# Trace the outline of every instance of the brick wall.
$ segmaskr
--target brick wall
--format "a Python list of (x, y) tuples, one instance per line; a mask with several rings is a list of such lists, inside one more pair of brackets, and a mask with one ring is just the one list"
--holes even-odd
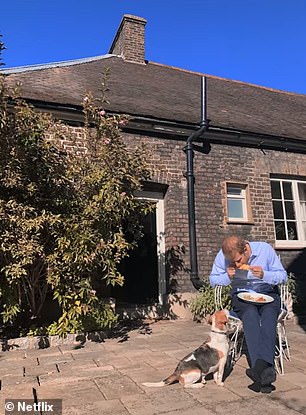
[(146, 20), (142, 18), (135, 16), (129, 15), (125, 15), (123, 18), (110, 49), (109, 53), (121, 56), (126, 60), (144, 64), (145, 48), (145, 30)]
[[(287, 174), (297, 174), (306, 177), (306, 156), (269, 150), (261, 151), (260, 149), (244, 148), (213, 144), (210, 154), (206, 155), (195, 153), (194, 166), (195, 171), (196, 223), (199, 275), (204, 278), (209, 275), (214, 257), (220, 248), (223, 238), (231, 233), (238, 233), (250, 240), (263, 240), (275, 244), (270, 182), (270, 174), (274, 173)], [(136, 141), (147, 143), (152, 152), (151, 162), (153, 173), (152, 180), (170, 185), (165, 196), (165, 216), (166, 250), (177, 245), (182, 245), (186, 246), (185, 265), (189, 267), (189, 240), (188, 227), (187, 184), (184, 175), (186, 168), (186, 157), (183, 151), (184, 142), (147, 138), (138, 136)], [(244, 183), (248, 184), (250, 192), (250, 197), (253, 220), (251, 224), (228, 224), (225, 219), (226, 181)], [(301, 258), (304, 250), (283, 250), (278, 252), (284, 264), (289, 271), (299, 272), (303, 270)], [(181, 272), (177, 278), (180, 291), (194, 291), (187, 272)], [(127, 139), (135, 143), (135, 139), (127, 135)]]
[[(250, 240), (263, 240), (274, 244), (274, 231), (272, 205), (270, 187), (270, 173), (294, 174), (306, 177), (306, 156), (297, 154), (255, 149), (213, 144), (211, 151), (208, 155), (195, 153), (194, 163), (196, 206), (196, 223), (199, 276), (207, 278), (210, 272), (214, 257), (220, 248), (223, 238), (231, 233), (238, 233)], [(168, 185), (164, 200), (165, 218), (165, 236), (166, 250), (180, 246), (184, 246), (187, 252), (182, 257), (185, 267), (189, 268), (189, 249), (187, 183), (184, 175), (186, 171), (186, 156), (183, 150), (185, 142), (177, 140), (166, 140), (138, 135), (124, 134), (126, 142), (131, 147), (145, 142), (150, 154), (149, 158), (152, 172), (152, 181)], [(247, 183), (250, 191), (250, 197), (253, 220), (251, 224), (228, 224), (225, 219), (226, 181), (232, 182)], [(303, 250), (284, 250), (279, 252), (285, 266), (291, 271), (298, 273), (304, 270), (306, 263)], [(64, 147), (70, 151), (74, 148), (79, 153), (86, 151), (82, 137), (82, 128), (70, 128), (76, 138), (74, 143), (63, 142)], [(194, 291), (187, 271), (180, 271), (175, 277), (178, 287), (178, 291)]]
[[(61, 134), (62, 138), (60, 143), (63, 149), (68, 152), (72, 152), (77, 155), (81, 155), (86, 153), (87, 151), (85, 139), (85, 134), (82, 128), (78, 127), (74, 127), (62, 125), (61, 128), (63, 129)], [(52, 140), (52, 137), (49, 138)]]

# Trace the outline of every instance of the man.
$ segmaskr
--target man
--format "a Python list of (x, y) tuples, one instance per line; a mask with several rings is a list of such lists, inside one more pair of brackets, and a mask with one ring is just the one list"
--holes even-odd
[[(277, 321), (280, 310), (280, 298), (277, 285), (287, 281), (287, 274), (273, 248), (267, 242), (249, 242), (234, 234), (224, 239), (222, 246), (215, 259), (210, 276), (210, 283), (213, 287), (217, 285), (232, 285), (232, 304), (233, 310), (242, 321), (251, 364), (251, 368), (247, 369), (246, 374), (255, 382), (249, 387), (257, 392), (268, 393), (275, 389), (273, 383), (276, 379), (276, 373), (274, 367), (274, 361)], [(250, 303), (240, 299), (237, 295), (241, 291), (254, 291), (272, 296), (274, 301), (267, 303)], [(241, 270), (246, 267), (249, 270)]]

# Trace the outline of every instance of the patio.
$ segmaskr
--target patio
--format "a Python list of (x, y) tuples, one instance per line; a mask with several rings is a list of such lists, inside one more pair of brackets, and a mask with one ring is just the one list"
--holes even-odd
[(66, 415), (74, 414), (151, 415), (155, 414), (180, 415), (244, 414), (248, 412), (287, 415), (306, 414), (306, 329), (289, 320), (287, 327), (292, 360), (285, 363), (285, 376), (279, 376), (275, 384), (277, 390), (269, 395), (259, 394), (248, 389), (250, 381), (245, 374), (246, 360), (244, 356), (240, 359), (227, 379), (223, 388), (218, 387), (209, 379), (203, 389), (184, 389), (178, 384), (161, 388), (145, 388), (141, 382), (161, 380), (172, 372), (178, 360), (203, 342), (209, 330), (209, 326), (188, 320), (161, 320), (156, 322), (149, 321), (123, 329), (101, 343), (87, 342), (83, 345), (77, 344), (69, 344), (37, 350), (33, 349), (7, 351), (1, 353), (1, 392), (0, 413), (12, 413), (4, 410), (4, 399), (36, 399), (46, 401), (50, 399), (62, 399), (63, 407), (62, 413)]

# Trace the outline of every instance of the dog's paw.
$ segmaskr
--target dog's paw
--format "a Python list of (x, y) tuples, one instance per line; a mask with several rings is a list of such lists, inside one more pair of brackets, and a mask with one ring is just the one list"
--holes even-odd
[(219, 381), (215, 383), (218, 385), (216, 386), (219, 386), (223, 387), (224, 386), (224, 382), (220, 381), (222, 382)]

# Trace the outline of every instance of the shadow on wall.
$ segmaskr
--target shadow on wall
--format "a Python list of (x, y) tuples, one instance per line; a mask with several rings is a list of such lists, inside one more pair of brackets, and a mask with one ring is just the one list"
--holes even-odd
[(297, 316), (298, 324), (305, 326), (305, 332), (306, 330), (306, 269), (306, 249), (303, 249), (299, 255), (286, 267), (288, 274), (293, 273), (295, 282), (295, 287), (293, 295), (293, 310), (295, 315)]
[(187, 318), (192, 318), (190, 310), (190, 303), (192, 296), (188, 293), (182, 293), (178, 292), (180, 276), (185, 279), (187, 274), (189, 275), (190, 271), (188, 267), (186, 267), (184, 259), (186, 252), (184, 245), (177, 245), (169, 248), (165, 253), (166, 288), (167, 295), (167, 299), (164, 303), (163, 310), (168, 319)]
[(178, 284), (178, 279), (180, 272), (189, 273), (189, 269), (185, 265), (184, 258), (186, 251), (184, 245), (177, 245), (168, 249), (165, 253), (166, 282), (167, 288), (167, 293), (176, 293), (178, 288), (179, 282)]

